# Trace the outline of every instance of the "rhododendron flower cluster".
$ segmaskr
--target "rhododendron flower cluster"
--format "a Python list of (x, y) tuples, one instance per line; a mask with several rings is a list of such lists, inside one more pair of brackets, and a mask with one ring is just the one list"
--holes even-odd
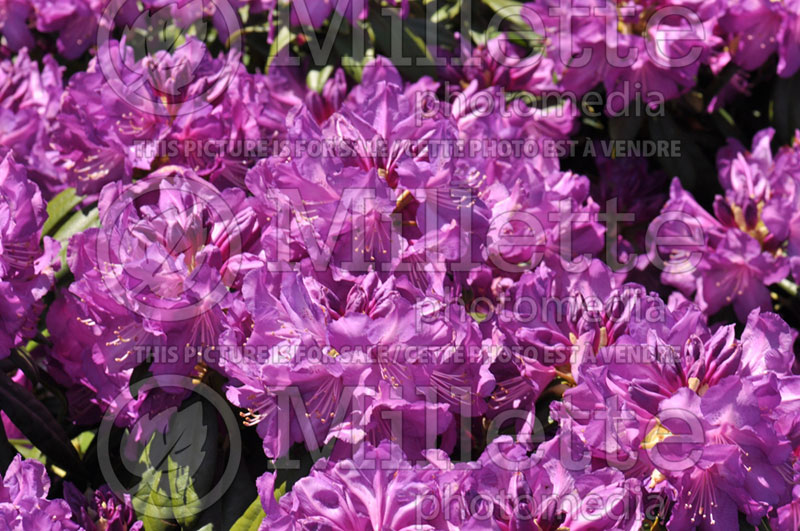
[[(800, 169), (800, 152), (796, 146), (785, 146), (773, 157), (770, 144), (775, 131), (769, 129), (757, 133), (751, 151), (747, 151), (739, 142), (733, 141), (718, 153), (719, 179), (725, 193), (716, 197), (713, 204), (713, 215), (702, 208), (690, 194), (684, 190), (678, 180), (674, 180), (670, 189), (670, 197), (663, 207), (662, 216), (654, 221), (654, 229), (678, 235), (687, 235), (700, 229), (704, 235), (698, 245), (707, 250), (693, 271), (667, 268), (662, 275), (663, 281), (677, 287), (689, 296), (693, 293), (701, 307), (712, 313), (729, 304), (733, 304), (739, 318), (743, 320), (752, 308), (770, 309), (770, 295), (766, 286), (788, 277), (791, 267), (797, 279), (798, 250), (796, 239), (799, 230), (797, 214), (798, 199), (797, 176)], [(692, 252), (681, 244), (652, 250), (662, 252)], [(692, 219), (686, 223), (671, 219), (676, 211)]]
[(38, 186), (28, 179), (25, 167), (17, 163), (12, 154), (7, 154), (0, 163), (0, 188), (3, 192), (0, 207), (0, 217), (2, 225), (0, 268), (2, 272), (2, 309), (3, 325), (0, 340), (0, 357), (8, 357), (9, 351), (36, 335), (36, 321), (43, 306), (42, 299), (53, 286), (53, 264), (57, 261), (58, 243), (47, 237), (42, 238), (42, 225), (45, 219), (45, 204)]
[(800, 120), (793, 104), (800, 77), (800, 4), (795, 0), (551, 0), (470, 2), (458, 0), (199, 1), (0, 0), (0, 528), (18, 530), (477, 530), (800, 529), (800, 288)]
[(47, 472), (42, 464), (35, 460), (23, 459), (18, 454), (9, 465), (3, 478), (2, 491), (0, 491), (0, 511), (2, 511), (2, 521), (8, 529), (43, 529), (74, 530), (81, 528), (70, 520), (71, 510), (69, 505), (64, 499), (47, 499), (51, 484)]

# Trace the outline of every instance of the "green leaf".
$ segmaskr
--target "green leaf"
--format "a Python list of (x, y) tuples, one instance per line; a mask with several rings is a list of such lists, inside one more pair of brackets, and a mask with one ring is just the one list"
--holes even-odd
[(200, 506), (201, 498), (197, 493), (194, 487), (193, 479), (190, 473), (190, 467), (181, 466), (169, 455), (167, 459), (168, 469), (169, 488), (171, 496), (172, 509), (176, 519), (182, 527), (187, 528), (192, 527), (203, 508)]
[(490, 7), (495, 13), (503, 13), (505, 19), (516, 29), (529, 32), (531, 28), (529, 24), (521, 14), (523, 4), (514, 0), (483, 0), (483, 3)]
[(68, 272), (68, 267), (66, 261), (66, 255), (69, 239), (74, 235), (93, 227), (99, 227), (99, 212), (97, 206), (85, 213), (79, 210), (75, 212), (64, 221), (60, 223), (52, 237), (61, 243), (60, 257), (61, 261), (61, 268), (56, 274), (56, 278), (59, 279)]
[(231, 531), (257, 531), (261, 523), (266, 516), (259, 498), (256, 498), (250, 505), (242, 516), (235, 522), (231, 528)]
[(82, 211), (76, 211), (62, 224), (59, 227), (53, 235), (53, 238), (61, 242), (67, 242), (73, 235), (84, 231), (89, 228), (99, 226), (99, 212), (97, 206), (85, 213)]
[(777, 284), (793, 297), (797, 297), (798, 293), (798, 288), (797, 284), (793, 282), (788, 279), (784, 279)]
[(83, 432), (71, 441), (76, 450), (82, 459), (91, 445), (96, 435), (95, 431), (88, 430)]
[(286, 494), (286, 493), (288, 485), (288, 482), (283, 482), (281, 485), (274, 489), (274, 496), (277, 502), (278, 501)]
[(34, 459), (46, 465), (47, 461), (46, 456), (38, 449), (32, 445), (28, 439), (9, 439), (9, 443), (14, 447), (15, 451), (22, 455), (26, 459)]
[[(169, 487), (172, 499), (173, 511), (178, 522), (184, 527), (192, 527), (203, 509), (201, 502), (204, 495), (212, 488), (216, 464), (218, 435), (217, 418), (213, 407), (205, 401), (197, 400), (179, 410), (171, 417), (166, 437), (166, 444), (170, 446), (167, 456)], [(153, 448), (157, 453), (161, 447), (159, 442)]]
[(291, 30), (288, 26), (284, 25), (280, 27), (280, 28), (271, 45), (266, 67), (267, 71), (276, 57), (286, 48), (291, 44), (293, 37)]
[(9, 378), (4, 372), (0, 371), (0, 402), (3, 410), (15, 426), (29, 439), (31, 443), (45, 454), (49, 460), (65, 470), (80, 477), (84, 477), (83, 467), (79, 455), (68, 438), (65, 432), (48, 410), (32, 393)]
[(353, 32), (360, 31), (364, 32), (365, 30), (359, 26), (351, 26), (348, 31), (341, 31), (337, 33), (333, 43), (335, 51), (340, 57), (340, 64), (345, 73), (355, 81), (361, 83), (364, 66), (375, 58), (375, 51), (371, 41), (372, 37), (367, 36), (368, 30), (363, 36), (363, 50), (359, 49), (357, 38), (353, 36)]
[(461, 2), (456, 2), (450, 5), (444, 3), (433, 15), (430, 20), (434, 23), (441, 23), (447, 21), (456, 19), (459, 15), (461, 11)]
[(700, 146), (694, 136), (684, 131), (670, 114), (666, 112), (665, 116), (649, 117), (648, 124), (652, 140), (660, 141), (677, 141), (680, 149), (680, 156), (659, 157), (659, 162), (669, 176), (678, 176), (685, 189), (691, 190), (710, 175), (716, 175), (716, 171), (707, 157), (708, 150)]
[[(171, 527), (170, 500), (162, 484), (164, 476), (163, 472), (158, 470), (150, 469), (143, 475), (140, 488), (132, 499), (133, 506), (140, 518), (144, 523), (144, 528), (148, 531), (161, 531), (166, 530)], [(153, 515), (151, 510), (146, 507), (156, 507), (160, 508), (158, 515)]]
[(306, 78), (306, 82), (309, 89), (319, 93), (321, 93), (326, 83), (334, 71), (334, 65), (328, 65), (319, 70), (310, 70)]
[(71, 214), (76, 206), (83, 200), (83, 196), (77, 196), (75, 188), (68, 188), (57, 195), (48, 202), (47, 207), (48, 218), (43, 225), (42, 234), (52, 236), (52, 231)]
[[(205, 401), (193, 398), (186, 402), (178, 409), (172, 408), (162, 412), (152, 418), (146, 417), (141, 421), (156, 426), (167, 424), (165, 431), (156, 430), (139, 456), (140, 471), (138, 475), (142, 478), (135, 496), (134, 507), (141, 516), (147, 516), (155, 526), (166, 525), (174, 519), (183, 528), (193, 529), (209, 522), (198, 519), (205, 508), (203, 497), (212, 489), (217, 467), (218, 432), (216, 411), (212, 405)], [(128, 469), (134, 471), (138, 466), (127, 464)]]

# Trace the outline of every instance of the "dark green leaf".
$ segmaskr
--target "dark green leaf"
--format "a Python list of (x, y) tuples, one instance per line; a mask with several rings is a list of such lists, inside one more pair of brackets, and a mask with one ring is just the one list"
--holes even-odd
[(501, 13), (508, 22), (515, 28), (524, 31), (530, 31), (531, 28), (527, 21), (521, 15), (523, 4), (514, 0), (483, 0), (483, 3), (490, 7), (495, 13)]
[(716, 170), (706, 156), (705, 152), (700, 146), (692, 135), (681, 129), (677, 122), (668, 113), (663, 116), (651, 117), (648, 122), (651, 137), (657, 141), (677, 141), (680, 149), (680, 156), (659, 157), (659, 161), (669, 177), (677, 176), (685, 188), (689, 190), (694, 189), (695, 185), (712, 176), (716, 179)]
[(64, 430), (41, 402), (29, 391), (15, 382), (4, 373), (0, 371), (0, 402), (2, 409), (13, 423), (26, 435), (33, 445), (39, 449), (54, 463), (68, 472), (82, 478), (84, 473), (80, 458)]
[[(393, 60), (399, 72), (408, 79), (418, 79), (424, 75), (436, 75), (433, 57), (427, 47), (425, 40), (427, 28), (425, 20), (403, 21), (392, 10), (387, 10), (385, 14), (381, 14), (370, 12), (368, 20), (374, 31), (376, 47), (379, 52)], [(398, 61), (402, 58), (407, 64)], [(398, 49), (397, 43), (401, 44)]]
[(644, 116), (640, 113), (633, 113), (628, 116), (615, 116), (609, 117), (609, 135), (612, 140), (635, 140), (640, 129), (644, 121)]
[(776, 132), (777, 141), (782, 145), (791, 143), (795, 133), (795, 130), (800, 129), (800, 106), (797, 105), (797, 96), (800, 91), (800, 73), (788, 79), (780, 78), (776, 81), (773, 102), (773, 116)]
[(310, 70), (306, 77), (306, 83), (309, 89), (319, 93), (321, 93), (326, 83), (334, 71), (333, 65), (328, 65), (319, 70)]
[(32, 382), (38, 382), (39, 378), (39, 372), (36, 364), (29, 353), (30, 349), (14, 348), (11, 349), (9, 358), (14, 364), (18, 368), (23, 371), (27, 379)]
[(165, 438), (165, 446), (158, 443), (151, 448), (151, 457), (167, 448), (167, 467), (174, 516), (183, 527), (192, 527), (202, 510), (201, 499), (212, 488), (216, 465), (218, 436), (217, 419), (214, 408), (205, 401), (195, 401), (172, 416)]

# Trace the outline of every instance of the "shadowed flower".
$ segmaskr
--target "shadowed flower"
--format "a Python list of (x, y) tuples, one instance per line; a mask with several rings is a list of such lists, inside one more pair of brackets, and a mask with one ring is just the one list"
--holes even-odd
[(83, 527), (87, 531), (138, 531), (142, 529), (144, 524), (136, 519), (130, 495), (125, 494), (125, 500), (120, 500), (107, 486), (103, 486), (94, 492), (89, 501), (72, 483), (66, 482), (64, 487), (65, 497), (71, 508), (73, 514), (72, 519)]

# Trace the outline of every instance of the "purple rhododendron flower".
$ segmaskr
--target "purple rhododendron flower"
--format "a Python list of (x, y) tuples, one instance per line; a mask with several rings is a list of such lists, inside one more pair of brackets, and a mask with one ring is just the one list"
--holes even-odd
[[(337, 462), (323, 461), (317, 463), (309, 476), (297, 482), (289, 495), (277, 502), (274, 497), (275, 475), (268, 472), (258, 480), (259, 493), (266, 516), (261, 525), (260, 530), (296, 529), (302, 526), (322, 526), (332, 529), (406, 529), (422, 524), (428, 529), (442, 529), (448, 524), (439, 510), (442, 506), (442, 493), (436, 481), (437, 470), (432, 467), (411, 467), (397, 446), (386, 443), (376, 448), (366, 447), (351, 459)], [(421, 511), (431, 516), (423, 519)]]
[[(299, 0), (291, 3), (291, 23), (295, 25), (304, 25), (319, 28), (331, 15), (335, 11), (353, 23), (366, 18), (370, 9), (367, 0)], [(409, 0), (388, 0), (388, 4), (398, 7), (400, 16), (405, 16), (409, 8)]]
[(647, 488), (673, 501), (669, 526), (676, 529), (736, 523), (738, 510), (746, 514), (751, 522), (759, 522), (771, 508), (789, 502), (792, 485), (776, 469), (791, 464), (792, 445), (776, 426), (774, 406), (782, 401), (778, 381), (790, 378), (794, 356), (791, 349), (797, 334), (776, 316), (753, 310), (740, 340), (735, 339), (733, 326), (722, 326), (713, 333), (690, 314), (695, 310), (689, 310), (670, 326), (636, 327), (616, 343), (645, 347), (638, 363), (619, 361), (584, 367), (579, 385), (565, 393), (563, 402), (552, 406), (563, 430), (569, 430), (588, 446), (584, 456), (611, 463), (626, 470), (626, 475), (649, 480)]
[[(244, 186), (244, 176), (249, 165), (255, 162), (261, 142), (278, 140), (283, 131), (286, 111), (302, 101), (303, 92), (286, 68), (278, 69), (270, 75), (251, 75), (238, 65), (240, 58), (235, 50), (214, 59), (201, 41), (190, 38), (171, 54), (163, 51), (134, 63), (133, 50), (122, 43), (111, 48), (110, 56), (93, 60), (87, 72), (80, 72), (69, 81), (57, 119), (56, 143), (68, 172), (67, 181), (82, 194), (98, 192), (105, 183), (116, 181), (130, 182), (136, 171), (154, 170), (168, 162), (184, 165), (223, 187)], [(107, 68), (120, 75), (117, 79), (108, 79)], [(280, 97), (273, 97), (274, 92), (283, 92)], [(100, 61), (110, 61), (105, 67)]]
[(0, 520), (6, 529), (22, 531), (33, 529), (68, 530), (78, 530), (82, 527), (70, 520), (71, 512), (69, 504), (62, 499), (51, 500), (46, 498), (50, 488), (50, 481), (44, 466), (38, 461), (31, 459), (24, 460), (17, 454), (5, 472), (0, 490)]
[[(253, 211), (243, 209), (234, 215), (229, 205), (244, 205), (246, 201), (241, 192), (233, 189), (220, 192), (186, 168), (167, 166), (129, 187), (110, 184), (102, 192), (100, 202), (101, 228), (84, 234), (85, 240), (71, 245), (72, 271), (88, 275), (85, 289), (101, 290), (109, 300), (108, 310), (123, 315), (139, 314), (140, 329), (127, 319), (120, 320), (120, 326), (111, 326), (113, 337), (124, 338), (136, 335), (131, 326), (143, 333), (134, 339), (140, 344), (146, 338), (164, 337), (170, 330), (181, 335), (177, 345), (213, 346), (216, 338), (215, 328), (221, 320), (221, 314), (212, 319), (208, 312), (217, 311), (214, 304), (225, 298), (229, 288), (237, 283), (245, 253), (253, 241), (258, 222)], [(104, 349), (110, 361), (124, 364), (130, 345), (111, 340)], [(87, 280), (97, 274), (101, 285)], [(81, 294), (82, 290), (74, 286), (73, 293)]]
[(477, 88), (484, 89), (494, 87), (499, 87), (508, 92), (524, 91), (536, 95), (558, 89), (554, 79), (554, 61), (540, 53), (528, 57), (524, 50), (509, 39), (507, 35), (503, 34), (490, 40), (484, 45), (474, 47), (471, 57), (462, 68), (447, 67), (443, 72), (447, 78), (459, 83), (465, 90), (471, 83), (477, 83)]
[[(216, 348), (224, 319), (223, 307), (229, 303), (230, 289), (239, 287), (248, 263), (260, 222), (254, 211), (243, 207), (247, 202), (241, 191), (233, 188), (221, 192), (190, 170), (168, 165), (133, 185), (109, 184), (102, 190), (100, 201), (101, 228), (88, 230), (72, 237), (66, 257), (76, 280), (56, 304), (57, 314), (50, 313), (52, 330), (66, 332), (54, 337), (54, 354), (57, 377), (81, 396), (81, 389), (88, 388), (96, 395), (89, 403), (82, 401), (84, 413), (89, 414), (98, 406), (102, 412), (121, 393), (126, 394), (131, 371), (145, 362), (153, 374), (193, 374), (204, 355)], [(142, 402), (141, 395), (130, 407), (137, 409)], [(205, 360), (215, 365), (214, 355)], [(237, 205), (236, 215), (231, 206)]]
[(0, 63), (0, 146), (12, 149), (17, 160), (25, 165), (29, 178), (39, 185), (45, 199), (49, 199), (66, 187), (63, 168), (59, 167), (57, 153), (51, 146), (52, 139), (53, 121), (57, 114), (63, 89), (62, 78), (64, 67), (59, 66), (52, 56), (45, 56), (42, 61), (42, 68), (28, 56), (28, 50), (22, 49), (13, 60), (7, 60)]
[(782, 76), (791, 77), (800, 67), (800, 26), (798, 26), (798, 3), (794, 0), (779, 2), (770, 2), (762, 0), (754, 0), (745, 2), (731, 4), (720, 21), (720, 25), (727, 33), (728, 41), (735, 43), (730, 52), (734, 62), (748, 70), (754, 70), (763, 64), (772, 54), (777, 53), (779, 57), (777, 72)]
[[(283, 457), (293, 442), (304, 442), (312, 450), (335, 438), (353, 446), (365, 440), (376, 445), (386, 439), (401, 440), (404, 450), (416, 457), (426, 448), (425, 431), (430, 414), (437, 418), (436, 432), (454, 442), (455, 417), (481, 415), (484, 407), (482, 399), (490, 390), (494, 380), (484, 369), (485, 356), (480, 347), (480, 336), (476, 325), (457, 307), (442, 312), (441, 301), (425, 297), (409, 283), (403, 289), (392, 281), (364, 294), (364, 284), (377, 285), (377, 276), (371, 272), (360, 287), (357, 283), (351, 291), (343, 314), (339, 315), (323, 299), (329, 290), (311, 278), (303, 278), (294, 273), (274, 274), (263, 268), (248, 275), (242, 289), (250, 318), (237, 320), (227, 333), (228, 345), (235, 345), (246, 339), (243, 351), (230, 350), (236, 357), (226, 360), (223, 370), (232, 378), (227, 397), (237, 406), (248, 409), (247, 423), (256, 425), (268, 456)], [(387, 423), (384, 411), (403, 411), (403, 424)], [(364, 297), (379, 295), (370, 311)], [(240, 324), (250, 323), (251, 330), (243, 330)]]
[[(95, 44), (101, 17), (108, 6), (103, 2), (95, 0), (13, 0), (8, 2), (4, 1), (0, 10), (0, 32), (7, 38), (9, 47), (13, 50), (19, 50), (25, 47), (32, 49), (43, 44), (43, 39), (34, 37), (31, 28), (43, 34), (56, 33), (56, 49), (60, 55), (70, 60), (77, 59)], [(123, 24), (130, 21), (136, 13), (135, 3), (127, 0), (115, 6), (114, 18), (116, 23)]]
[(792, 492), (792, 501), (786, 505), (782, 506), (777, 509), (777, 515), (770, 518), (770, 524), (776, 529), (790, 529), (800, 527), (800, 483), (798, 483), (798, 474), (800, 474), (798, 461), (796, 461), (793, 469), (794, 485)]
[(12, 155), (7, 154), (0, 163), (0, 314), (2, 320), (0, 327), (0, 358), (8, 356), (9, 350), (34, 336), (36, 321), (43, 306), (41, 300), (53, 285), (54, 273), (53, 267), (57, 267), (58, 243), (48, 237), (40, 238), (46, 214), (45, 205), (38, 187), (28, 179), (24, 167), (17, 163)]
[[(550, 55), (555, 58), (555, 72), (561, 86), (580, 95), (602, 82), (608, 94), (615, 93), (616, 98), (608, 98), (605, 109), (612, 114), (621, 114), (628, 104), (637, 99), (648, 105), (655, 107), (688, 91), (693, 85), (701, 62), (709, 60), (712, 47), (718, 43), (713, 33), (718, 14), (714, 8), (696, 10), (694, 20), (684, 16), (661, 16), (656, 24), (650, 24), (650, 17), (657, 9), (683, 4), (671, 1), (647, 2), (651, 5), (613, 1), (580, 0), (568, 6), (551, 0), (538, 0), (525, 4), (521, 15), (535, 31), (544, 31), (546, 35), (545, 45)], [(682, 34), (682, 39), (664, 38), (670, 32)], [(561, 27), (564, 20), (569, 21), (568, 28)]]
[(794, 235), (797, 231), (796, 206), (800, 196), (797, 147), (782, 148), (774, 158), (769, 147), (774, 131), (767, 129), (756, 135), (750, 152), (734, 141), (718, 153), (719, 180), (725, 190), (725, 196), (717, 196), (714, 203), (714, 216), (705, 211), (677, 180), (673, 180), (669, 199), (662, 209), (662, 215), (651, 227), (651, 236), (658, 238), (674, 236), (685, 242), (650, 248), (650, 252), (672, 252), (677, 259), (666, 262), (662, 275), (663, 281), (679, 288), (687, 295), (696, 292), (695, 299), (710, 315), (731, 303), (742, 321), (752, 308), (769, 309), (770, 298), (767, 285), (781, 281), (790, 274), (790, 259), (794, 260), (797, 246), (794, 242)]
[[(453, 177), (455, 158), (446, 148), (457, 141), (457, 126), (452, 119), (439, 113), (419, 119), (414, 112), (418, 94), (429, 80), (405, 87), (394, 68), (377, 59), (366, 67), (371, 83), (377, 90), (369, 94), (362, 88), (353, 90), (331, 114), (321, 110), (317, 101), (309, 101), (310, 105), (295, 108), (289, 118), (288, 146), (309, 146), (297, 153), (290, 149), (259, 162), (247, 176), (248, 189), (279, 213), (274, 222), (287, 241), (272, 241), (278, 254), (270, 258), (292, 262), (307, 261), (318, 271), (330, 265), (344, 275), (351, 271), (365, 271), (368, 266), (390, 264), (390, 270), (411, 266), (421, 283), (437, 266), (424, 267), (424, 253), (439, 254), (439, 264), (457, 260), (471, 251), (459, 238), (457, 230), (461, 207), (474, 206), (475, 197), (468, 189), (458, 193), (449, 193), (447, 187), (457, 188), (462, 184)], [(485, 226), (488, 214), (478, 206), (471, 211), (476, 229)], [(449, 231), (447, 239), (439, 237), (442, 227)]]
[[(442, 452), (430, 451), (427, 460), (413, 464), (405, 460), (397, 446), (385, 443), (376, 448), (367, 446), (352, 458), (334, 463), (323, 460), (317, 463), (309, 476), (296, 483), (290, 493), (276, 501), (274, 496), (275, 474), (267, 473), (258, 480), (259, 492), (266, 515), (260, 529), (295, 529), (297, 525), (325, 525), (332, 529), (418, 528), (429, 529), (554, 529), (567, 526), (571, 529), (591, 529), (595, 528), (634, 529), (640, 524), (641, 488), (635, 479), (626, 479), (620, 471), (608, 468), (593, 470), (566, 470), (554, 455), (553, 444), (529, 457), (524, 446), (515, 443), (506, 435), (492, 442), (476, 462), (451, 463)], [(590, 500), (611, 496), (617, 501), (605, 507)]]
[(92, 497), (89, 501), (80, 490), (71, 483), (64, 483), (65, 498), (69, 504), (73, 514), (72, 519), (87, 531), (140, 531), (144, 525), (142, 521), (137, 521), (135, 515), (129, 494), (126, 494), (124, 500), (120, 500), (107, 486), (103, 486), (93, 493)]
[[(800, 131), (792, 104), (800, 68), (800, 0), (533, 0), (526, 2), (199, 0), (0, 0), (0, 346), (2, 411), (0, 529), (141, 530), (149, 527), (362, 530), (657, 530), (760, 528), (796, 531), (800, 523), (800, 361), (796, 344), (800, 272)], [(42, 461), (23, 460), (13, 448)]]

